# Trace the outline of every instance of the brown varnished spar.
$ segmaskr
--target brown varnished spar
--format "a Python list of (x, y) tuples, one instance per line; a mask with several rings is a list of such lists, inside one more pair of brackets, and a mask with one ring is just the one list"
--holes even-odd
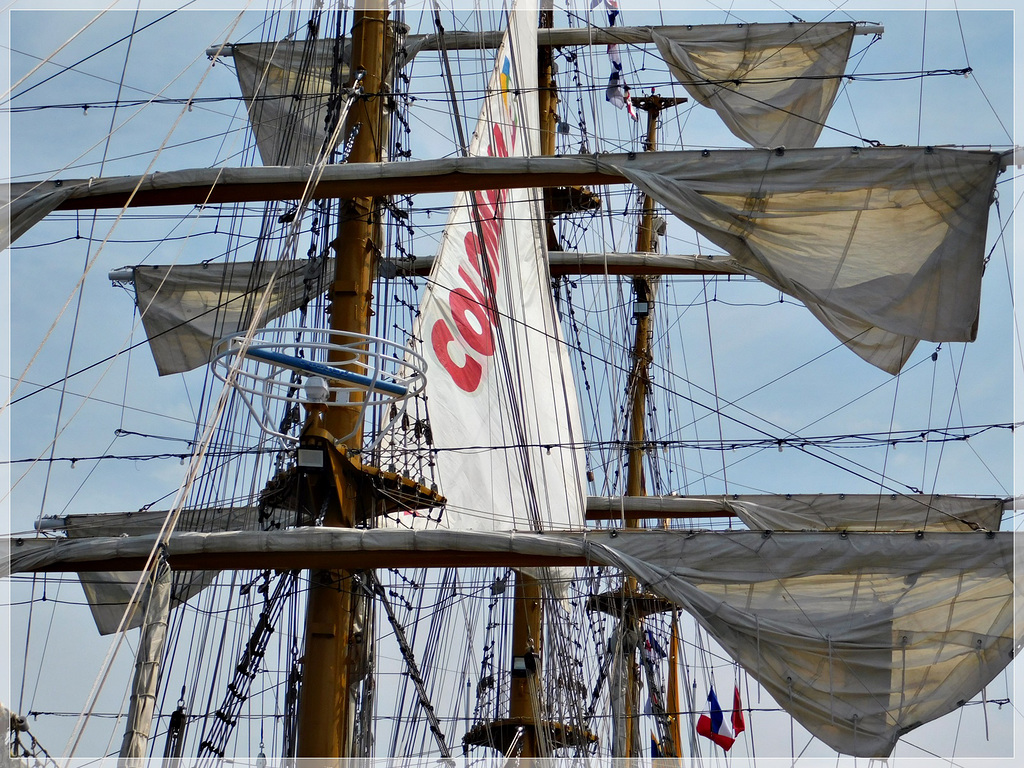
[[(587, 565), (583, 534), (543, 538), (543, 534), (498, 533), (482, 537), (477, 533), (468, 538), (451, 531), (354, 530), (350, 528), (310, 527), (268, 532), (174, 533), (163, 548), (173, 570), (326, 569), (362, 570), (380, 567), (384, 563), (394, 568), (467, 566), (525, 567)], [(58, 572), (129, 571), (142, 569), (156, 541), (156, 534), (126, 537), (95, 537), (90, 540), (21, 538), (6, 540), (10, 547), (12, 572)]]
[[(443, 162), (451, 169), (440, 172), (437, 161), (413, 161), (402, 163), (371, 163), (327, 166), (310, 196), (315, 199), (373, 197), (401, 194), (583, 185), (622, 184), (627, 181), (618, 174), (593, 170), (581, 172), (577, 158), (556, 158), (508, 159), (509, 169), (498, 173), (480, 170), (495, 162), (490, 158), (460, 158)], [(184, 205), (206, 205), (300, 199), (304, 194), (311, 169), (302, 167), (256, 167), (252, 168), (201, 169), (105, 179), (100, 181), (76, 180), (39, 181), (12, 185), (12, 199), (30, 191), (45, 192), (68, 186), (81, 186), (55, 210), (77, 210)]]

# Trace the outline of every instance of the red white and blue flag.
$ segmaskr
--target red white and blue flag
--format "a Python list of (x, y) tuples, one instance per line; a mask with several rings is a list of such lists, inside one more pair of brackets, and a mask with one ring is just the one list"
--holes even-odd
[(734, 698), (731, 719), (727, 721), (718, 701), (715, 691), (711, 687), (708, 697), (708, 707), (698, 720), (696, 728), (697, 734), (708, 738), (721, 747), (726, 751), (730, 749), (739, 733), (745, 730), (745, 722), (742, 710), (738, 688), (734, 688)]
[[(634, 121), (638, 121), (639, 118), (631, 99), (629, 86), (625, 83), (623, 65), (617, 44), (608, 44), (607, 51), (612, 69), (606, 91), (606, 100), (618, 109), (625, 108), (627, 112)], [(614, 26), (616, 18), (619, 12), (617, 0), (604, 0), (605, 4), (609, 11), (609, 26)], [(599, 5), (602, 0), (592, 0), (592, 9)]]

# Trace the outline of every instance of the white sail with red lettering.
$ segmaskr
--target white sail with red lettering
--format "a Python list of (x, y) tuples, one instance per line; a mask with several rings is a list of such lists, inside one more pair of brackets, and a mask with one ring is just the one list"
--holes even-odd
[[(419, 337), (428, 363), (428, 409), (442, 491), (448, 500), (444, 526), (490, 530), (582, 527), (584, 503), (581, 437), (576, 396), (549, 285), (541, 193), (535, 189), (500, 189), (457, 194), (421, 306)], [(513, 7), (469, 151), (470, 155), (503, 157), (536, 155), (540, 144), (537, 94), (537, 4), (518, 2)]]

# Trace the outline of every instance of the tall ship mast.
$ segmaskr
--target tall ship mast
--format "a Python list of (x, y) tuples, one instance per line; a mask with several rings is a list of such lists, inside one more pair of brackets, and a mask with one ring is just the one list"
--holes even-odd
[(290, 765), (304, 758), (455, 761), (555, 759), (714, 761), (1004, 757), (1019, 720), (1013, 705), (1013, 437), (1012, 184), (1018, 155), (1007, 130), (1013, 24), (1001, 13), (731, 13), (518, 0), (480, 9), (399, 3), (291, 4), (279, 10), (12, 14), (10, 195), (6, 210), (11, 306), (8, 533), (2, 540), (12, 673), (0, 699), (12, 766), (106, 757), (127, 768), (155, 759)]

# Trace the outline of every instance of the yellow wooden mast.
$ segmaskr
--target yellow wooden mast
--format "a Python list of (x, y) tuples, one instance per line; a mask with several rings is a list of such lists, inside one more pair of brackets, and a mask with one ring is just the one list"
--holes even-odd
[[(649, 276), (638, 275), (633, 278), (635, 327), (630, 384), (629, 446), (627, 456), (626, 495), (632, 497), (646, 496), (646, 487), (643, 460), (646, 449), (646, 431), (645, 408), (650, 386), (649, 366), (652, 359), (650, 349), (654, 283)], [(642, 736), (638, 731), (640, 713), (638, 667), (635, 661), (636, 647), (625, 648), (625, 679), (625, 754), (614, 756), (633, 758), (639, 756)], [(643, 631), (642, 612), (636, 609), (641, 599), (636, 581), (630, 576), (624, 586), (620, 632), (623, 638), (639, 637)], [(686, 100), (675, 98), (665, 98), (654, 94), (634, 100), (634, 106), (648, 113), (645, 152), (656, 149), (658, 119), (662, 110)], [(655, 201), (649, 196), (643, 195), (640, 221), (637, 234), (636, 251), (642, 253), (653, 251)], [(662, 743), (662, 749), (669, 756), (677, 756), (678, 743)], [(624, 522), (626, 528), (639, 528), (639, 520), (627, 518)]]
[[(348, 571), (318, 570), (310, 573), (296, 756), (307, 758), (346, 758), (359, 756), (354, 738), (359, 678), (367, 673), (368, 608), (359, 584)], [(308, 485), (314, 509), (324, 509), (324, 526), (355, 527), (359, 515), (370, 503), (348, 458), (349, 451), (359, 451), (362, 439), (361, 411), (357, 403), (314, 410), (305, 427), (300, 446), (320, 449), (325, 457), (325, 477)], [(336, 272), (330, 291), (330, 328), (337, 332), (368, 334), (377, 243), (379, 239), (379, 220), (374, 197), (359, 197), (342, 200), (338, 237), (332, 244), (336, 254)], [(360, 77), (363, 94), (351, 108), (343, 134), (347, 138), (357, 131), (348, 162), (381, 162), (385, 132), (384, 102), (388, 11), (381, 1), (361, 0), (356, 4), (352, 29), (351, 71), (353, 79)], [(341, 444), (334, 437), (350, 435)]]

